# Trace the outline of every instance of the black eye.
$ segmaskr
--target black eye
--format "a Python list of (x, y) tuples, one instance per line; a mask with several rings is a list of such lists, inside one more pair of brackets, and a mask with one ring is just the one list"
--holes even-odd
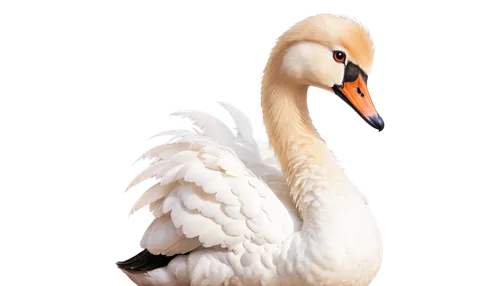
[(344, 52), (340, 51), (334, 51), (333, 54), (334, 59), (336, 62), (343, 63), (345, 62), (346, 56)]

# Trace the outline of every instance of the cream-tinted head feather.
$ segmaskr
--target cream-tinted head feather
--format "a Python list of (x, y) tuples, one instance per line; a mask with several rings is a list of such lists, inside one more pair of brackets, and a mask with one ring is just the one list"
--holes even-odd
[(328, 14), (321, 14), (304, 19), (293, 26), (280, 37), (272, 51), (264, 72), (264, 77), (263, 81), (264, 87), (276, 80), (276, 77), (290, 76), (293, 81), (326, 89), (341, 82), (343, 78), (344, 68), (333, 60), (332, 53), (336, 49), (345, 52), (347, 57), (346, 61), (358, 65), (366, 74), (370, 74), (374, 52), (374, 45), (369, 33), (365, 27), (358, 22), (347, 17)]

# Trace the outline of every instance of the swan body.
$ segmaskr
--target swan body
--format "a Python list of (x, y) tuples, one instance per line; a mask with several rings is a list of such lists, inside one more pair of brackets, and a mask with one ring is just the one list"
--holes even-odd
[(337, 94), (352, 107), (373, 127), (382, 130), (383, 122), (373, 106), (366, 85), (373, 58), (373, 44), (365, 29), (359, 24), (347, 18), (326, 14), (310, 17), (296, 24), (279, 39), (272, 52), (263, 77), (261, 104), (271, 148), (253, 138), (252, 128), (247, 118), (236, 108), (226, 103), (221, 104), (233, 117), (238, 131), (236, 135), (221, 121), (205, 113), (192, 111), (177, 112), (173, 115), (189, 118), (197, 128), (193, 131), (179, 130), (162, 132), (156, 136), (174, 136), (168, 143), (154, 148), (142, 155), (139, 159), (151, 159), (152, 163), (132, 181), (129, 188), (151, 177), (159, 181), (141, 196), (132, 209), (132, 213), (148, 205), (155, 218), (145, 233), (141, 242), (142, 252), (126, 261), (117, 263), (127, 276), (138, 285), (311, 285), (360, 286), (369, 285), (379, 270), (382, 258), (382, 244), (380, 232), (364, 197), (352, 184), (313, 126), (307, 110), (307, 90), (309, 86), (316, 86)]

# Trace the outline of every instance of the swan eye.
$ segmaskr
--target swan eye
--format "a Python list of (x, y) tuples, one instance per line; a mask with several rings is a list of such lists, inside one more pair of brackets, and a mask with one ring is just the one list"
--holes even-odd
[(341, 63), (345, 63), (346, 58), (346, 54), (344, 52), (340, 51), (334, 51), (333, 54), (334, 60), (337, 62)]

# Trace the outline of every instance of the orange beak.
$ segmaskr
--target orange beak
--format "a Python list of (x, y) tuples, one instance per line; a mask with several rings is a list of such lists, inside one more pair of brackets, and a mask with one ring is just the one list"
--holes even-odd
[[(334, 86), (334, 92), (338, 95), (345, 101), (371, 126), (381, 131), (384, 129), (384, 122), (376, 110), (374, 105), (371, 99), (366, 83), (366, 77), (364, 78), (360, 72), (357, 76), (353, 81), (348, 81), (344, 80), (343, 86)], [(350, 79), (354, 78), (351, 75)]]

